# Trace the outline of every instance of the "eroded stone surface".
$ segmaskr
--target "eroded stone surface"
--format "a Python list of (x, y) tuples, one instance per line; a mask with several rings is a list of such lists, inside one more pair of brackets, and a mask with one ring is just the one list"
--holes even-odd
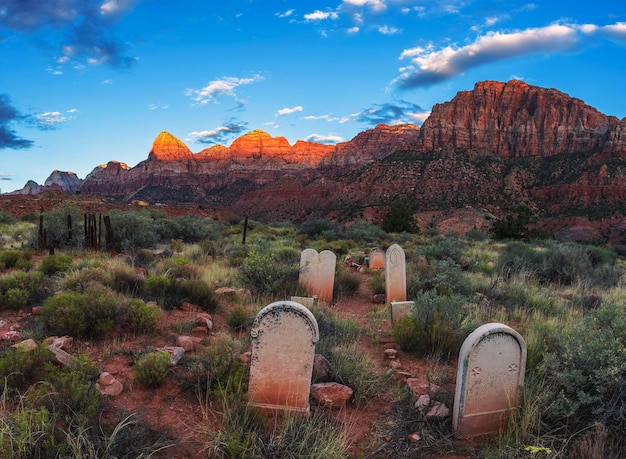
[(280, 301), (272, 303), (261, 310), (257, 315), (252, 327), (251, 334), (253, 339), (248, 392), (249, 403), (262, 409), (290, 411), (305, 413), (309, 413), (309, 396), (315, 349), (315, 344), (319, 338), (318, 326), (315, 318), (307, 308), (298, 303), (290, 301)]
[(498, 323), (490, 323), (479, 327), (466, 338), (460, 351), (453, 417), (453, 427), (458, 437), (471, 437), (493, 433), (505, 428), (508, 423), (510, 409), (518, 405), (521, 386), (523, 385), (526, 360), (526, 345), (521, 335), (506, 325)]
[(387, 250), (385, 254), (385, 271), (386, 293), (386, 302), (403, 302), (407, 300), (406, 291), (406, 262), (404, 250), (398, 244), (392, 244)]
[(299, 280), (301, 284), (311, 296), (315, 297), (320, 301), (328, 303), (332, 301), (334, 282), (336, 263), (336, 256), (332, 251), (326, 250), (319, 253), (314, 249), (309, 248), (302, 251), (301, 255)]

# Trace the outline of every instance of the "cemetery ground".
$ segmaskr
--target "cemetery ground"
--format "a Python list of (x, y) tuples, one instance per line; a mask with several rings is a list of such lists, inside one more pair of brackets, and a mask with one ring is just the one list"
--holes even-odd
[[(164, 239), (120, 248), (115, 256), (67, 246), (47, 255), (21, 248), (9, 227), (0, 228), (6, 239), (0, 251), (0, 375), (4, 385), (0, 402), (0, 447), (3, 457), (112, 457), (423, 458), (624, 458), (626, 419), (626, 296), (623, 249), (542, 241), (494, 241), (482, 234), (387, 234), (368, 224), (350, 232), (328, 225), (319, 233), (305, 226), (253, 224), (244, 246), (240, 224), (223, 224), (198, 218), (194, 226), (209, 228), (195, 237), (170, 231)], [(333, 299), (311, 308), (320, 329), (314, 352), (327, 358), (333, 368), (316, 380), (335, 381), (353, 388), (353, 396), (340, 409), (321, 406), (311, 397), (309, 416), (260, 414), (247, 404), (252, 322), (259, 311), (272, 302), (306, 295), (298, 281), (300, 251), (309, 247), (338, 254)], [(523, 336), (528, 346), (526, 378), (519, 406), (514, 408), (507, 431), (472, 439), (456, 439), (451, 421), (459, 350), (465, 338), (480, 325), (492, 322), (508, 324)], [(407, 297), (417, 301), (413, 314), (392, 324), (390, 306), (383, 301), (384, 277), (379, 270), (360, 269), (370, 249), (400, 244), (406, 253)], [(451, 414), (429, 417), (415, 406), (416, 398), (406, 380), (426, 381), (432, 400), (449, 408)], [(124, 234), (137, 236), (157, 219), (162, 230), (166, 222), (150, 216)], [(187, 349), (174, 366), (170, 362), (179, 347)], [(120, 233), (123, 220), (113, 218), (113, 226)]]

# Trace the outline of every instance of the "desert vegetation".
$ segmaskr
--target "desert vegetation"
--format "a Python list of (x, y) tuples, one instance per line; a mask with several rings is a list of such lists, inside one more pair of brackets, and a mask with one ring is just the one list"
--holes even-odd
[[(460, 236), (402, 225), (402, 205), (386, 221), (386, 231), (371, 223), (361, 221), (345, 227), (318, 218), (298, 224), (248, 222), (245, 245), (243, 220), (221, 221), (190, 216), (173, 218), (158, 211), (112, 212), (113, 253), (86, 249), (82, 216), (71, 206), (43, 216), (54, 254), (37, 252), (38, 219), (0, 215), (0, 332), (6, 337), (0, 345), (0, 456), (17, 458), (210, 457), (230, 458), (463, 457), (490, 458), (616, 458), (626, 456), (626, 262), (622, 248), (534, 239), (524, 231), (524, 239), (503, 239), (503, 231), (490, 235), (474, 230)], [(326, 378), (350, 386), (355, 394), (346, 409), (334, 410), (313, 406), (311, 416), (270, 417), (254, 410), (246, 401), (247, 366), (245, 356), (250, 344), (249, 327), (258, 311), (271, 302), (306, 293), (298, 283), (300, 251), (307, 247), (332, 250), (338, 257), (333, 304), (317, 304), (312, 311), (321, 330), (315, 353), (324, 355), (335, 370)], [(528, 356), (522, 399), (506, 431), (474, 442), (455, 440), (450, 419), (429, 422), (413, 405), (415, 401), (382, 353), (386, 347), (397, 347), (403, 364), (444, 389), (436, 397), (452, 407), (456, 361), (462, 341), (478, 326), (488, 322), (503, 322), (518, 331), (527, 342)], [(384, 248), (398, 242), (407, 254), (407, 292), (417, 307), (412, 315), (391, 324), (389, 306), (371, 301), (374, 295), (384, 293), (384, 277), (378, 271), (356, 270), (340, 262), (348, 255), (360, 265), (372, 247)], [(160, 348), (175, 345), (177, 335), (190, 334), (199, 316), (210, 317), (214, 328), (174, 365)], [(100, 372), (115, 359), (126, 361), (132, 370), (118, 375), (124, 384), (124, 396), (102, 396), (96, 385)], [(47, 345), (50, 336), (67, 336), (74, 339), (69, 364), (60, 366)], [(150, 406), (130, 410), (133, 392)], [(72, 237), (67, 233), (67, 213), (73, 215)], [(33, 339), (34, 348), (13, 344)], [(422, 440), (411, 442), (408, 435), (417, 432)], [(178, 412), (176, 403), (194, 410)], [(19, 336), (7, 334), (11, 323)], [(162, 405), (151, 405), (160, 393)]]

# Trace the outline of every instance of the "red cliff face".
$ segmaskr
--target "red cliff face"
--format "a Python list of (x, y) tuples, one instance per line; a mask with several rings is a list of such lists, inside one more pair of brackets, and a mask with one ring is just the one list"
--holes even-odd
[(607, 149), (614, 151), (626, 149), (626, 136), (623, 132), (624, 128), (617, 118), (604, 115), (581, 101), (556, 90), (537, 87), (513, 80), (507, 83), (489, 81), (477, 83), (472, 91), (459, 92), (450, 102), (436, 105), (422, 127), (422, 150), (427, 151), (442, 148), (486, 149), (504, 157), (535, 156), (550, 156), (566, 152), (581, 152)]

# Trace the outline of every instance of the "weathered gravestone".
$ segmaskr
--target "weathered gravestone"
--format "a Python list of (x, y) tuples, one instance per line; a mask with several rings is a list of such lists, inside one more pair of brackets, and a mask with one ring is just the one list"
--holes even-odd
[(332, 251), (326, 250), (319, 253), (313, 249), (304, 249), (301, 254), (299, 282), (307, 290), (308, 294), (317, 297), (318, 300), (330, 303), (332, 301), (336, 263), (336, 256)]
[(520, 393), (524, 380), (526, 357), (526, 344), (520, 334), (506, 325), (498, 323), (489, 323), (479, 327), (466, 338), (460, 350), (453, 413), (453, 428), (457, 436), (466, 438), (493, 433), (507, 428), (510, 410), (518, 405)]
[(392, 244), (387, 250), (385, 254), (385, 273), (386, 295), (386, 302), (403, 301), (407, 301), (406, 290), (406, 265), (405, 254), (402, 248), (396, 244)]
[(369, 269), (385, 269), (385, 253), (381, 248), (376, 247), (371, 250), (368, 257), (369, 263)]
[(415, 305), (414, 301), (395, 301), (391, 303), (391, 319), (392, 323), (396, 323), (399, 320), (405, 317), (411, 317)]
[(258, 313), (254, 321), (251, 332), (253, 346), (250, 364), (250, 374), (248, 392), (249, 403), (262, 409), (288, 411), (303, 413), (309, 413), (309, 397), (315, 350), (315, 344), (319, 338), (318, 326), (315, 318), (307, 308), (293, 301), (278, 301), (267, 306)]

